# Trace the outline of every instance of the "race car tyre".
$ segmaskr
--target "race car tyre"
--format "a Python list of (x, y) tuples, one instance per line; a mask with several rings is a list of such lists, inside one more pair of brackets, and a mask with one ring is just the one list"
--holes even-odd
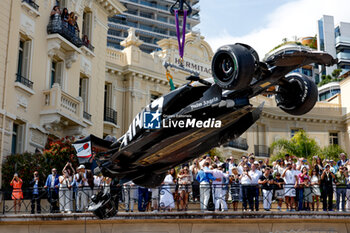
[(154, 188), (160, 186), (162, 182), (163, 182), (166, 175), (166, 173), (161, 174), (157, 174), (151, 173), (149, 174), (133, 180), (133, 182), (137, 185), (139, 185), (148, 188)]
[(103, 193), (105, 192), (101, 191), (96, 195), (91, 196), (91, 201), (89, 204), (88, 211), (90, 211), (94, 213), (94, 215), (101, 219), (108, 218), (112, 217), (116, 215), (118, 211), (117, 210), (116, 203), (112, 200), (112, 196), (108, 193)]
[(259, 59), (254, 49), (249, 46), (241, 44), (236, 44), (232, 45), (228, 45), (220, 47), (215, 54), (212, 61), (212, 72), (214, 80), (221, 88), (231, 90), (236, 90), (240, 89), (245, 88), (249, 85), (253, 77), (256, 67), (256, 63), (260, 61), (255, 59)]
[(286, 76), (284, 82), (276, 87), (277, 94), (276, 95), (276, 101), (277, 105), (284, 111), (292, 115), (301, 115), (305, 114), (311, 110), (317, 102), (318, 96), (318, 90), (316, 85), (311, 79), (306, 76), (302, 74), (297, 73), (293, 73)]

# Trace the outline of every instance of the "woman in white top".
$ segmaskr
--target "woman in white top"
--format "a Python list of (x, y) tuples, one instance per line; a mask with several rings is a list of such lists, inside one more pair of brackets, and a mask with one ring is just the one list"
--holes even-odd
[(73, 198), (72, 200), (73, 194), (71, 189), (72, 185), (72, 177), (68, 174), (67, 170), (63, 170), (63, 175), (61, 176), (59, 176), (59, 184), (60, 182), (59, 189), (59, 200), (60, 210), (62, 213), (65, 212), (71, 212), (72, 210)]
[(321, 194), (320, 189), (320, 179), (317, 170), (314, 168), (311, 173), (311, 181), (310, 179), (312, 190), (311, 188), (313, 196), (312, 208), (313, 212), (315, 210), (314, 206), (316, 201), (316, 211), (319, 211), (320, 198)]
[(171, 211), (175, 206), (174, 199), (173, 195), (171, 191), (171, 186), (173, 186), (175, 185), (173, 176), (170, 174), (170, 170), (169, 173), (164, 179), (162, 188), (160, 192), (160, 208), (164, 209), (162, 210), (167, 210)]
[(249, 174), (249, 167), (246, 165), (243, 166), (243, 171), (239, 178), (242, 186), (242, 191), (243, 207), (243, 211), (247, 211), (247, 203), (248, 201), (249, 205), (250, 210), (253, 210), (253, 199), (251, 187), (251, 181), (252, 179)]
[(61, 12), (59, 6), (55, 5), (57, 6), (54, 6), (50, 14), (51, 17), (58, 16), (62, 15), (61, 14)]
[(278, 159), (276, 162), (276, 171), (281, 174), (284, 172), (285, 166), (284, 161), (282, 159)]
[(190, 175), (188, 167), (185, 167), (183, 170), (182, 168), (178, 176), (179, 189), (180, 197), (180, 204), (181, 208), (180, 211), (185, 210), (186, 212), (187, 208), (191, 182), (191, 175)]

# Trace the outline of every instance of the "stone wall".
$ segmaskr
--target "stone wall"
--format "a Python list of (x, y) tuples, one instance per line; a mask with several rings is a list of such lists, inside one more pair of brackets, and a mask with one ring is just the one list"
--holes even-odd
[(124, 233), (205, 233), (243, 233), (294, 232), (309, 232), (316, 233), (335, 232), (344, 233), (350, 231), (350, 214), (336, 213), (319, 213), (315, 214), (305, 213), (243, 213), (238, 212), (234, 213), (188, 213), (180, 215), (179, 213), (163, 213), (159, 214), (145, 213), (122, 214), (115, 218), (106, 220), (99, 220), (95, 219), (89, 214), (73, 214), (67, 215), (61, 214), (51, 215), (39, 215), (3, 216), (0, 220), (0, 232), (13, 233), (47, 233), (51, 232), (60, 233)]

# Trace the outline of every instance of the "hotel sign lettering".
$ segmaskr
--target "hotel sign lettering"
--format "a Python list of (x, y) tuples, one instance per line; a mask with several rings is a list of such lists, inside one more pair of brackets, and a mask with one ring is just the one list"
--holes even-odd
[[(183, 63), (185, 68), (187, 68), (198, 72), (203, 75), (207, 75), (211, 76), (212, 73), (211, 68), (210, 66), (199, 63), (196, 63), (192, 61), (188, 60), (185, 58)], [(178, 65), (180, 64), (180, 59), (179, 57), (175, 57), (175, 64)]]

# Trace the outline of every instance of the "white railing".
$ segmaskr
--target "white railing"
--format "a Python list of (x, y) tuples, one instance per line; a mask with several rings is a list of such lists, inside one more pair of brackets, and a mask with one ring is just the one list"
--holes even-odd
[(112, 48), (107, 48), (107, 61), (113, 63), (115, 63), (121, 65), (125, 65), (126, 62), (125, 55), (123, 52)]
[(62, 90), (58, 84), (54, 84), (52, 88), (43, 92), (44, 96), (44, 109), (47, 110), (57, 110), (76, 119), (80, 120), (82, 119), (83, 111), (83, 107), (82, 100), (79, 99), (74, 97), (67, 93)]
[(78, 109), (79, 103), (77, 100), (72, 98), (67, 94), (63, 92), (62, 91), (61, 100), (61, 107), (62, 107), (66, 109), (71, 112), (71, 113), (76, 114), (78, 113)]

